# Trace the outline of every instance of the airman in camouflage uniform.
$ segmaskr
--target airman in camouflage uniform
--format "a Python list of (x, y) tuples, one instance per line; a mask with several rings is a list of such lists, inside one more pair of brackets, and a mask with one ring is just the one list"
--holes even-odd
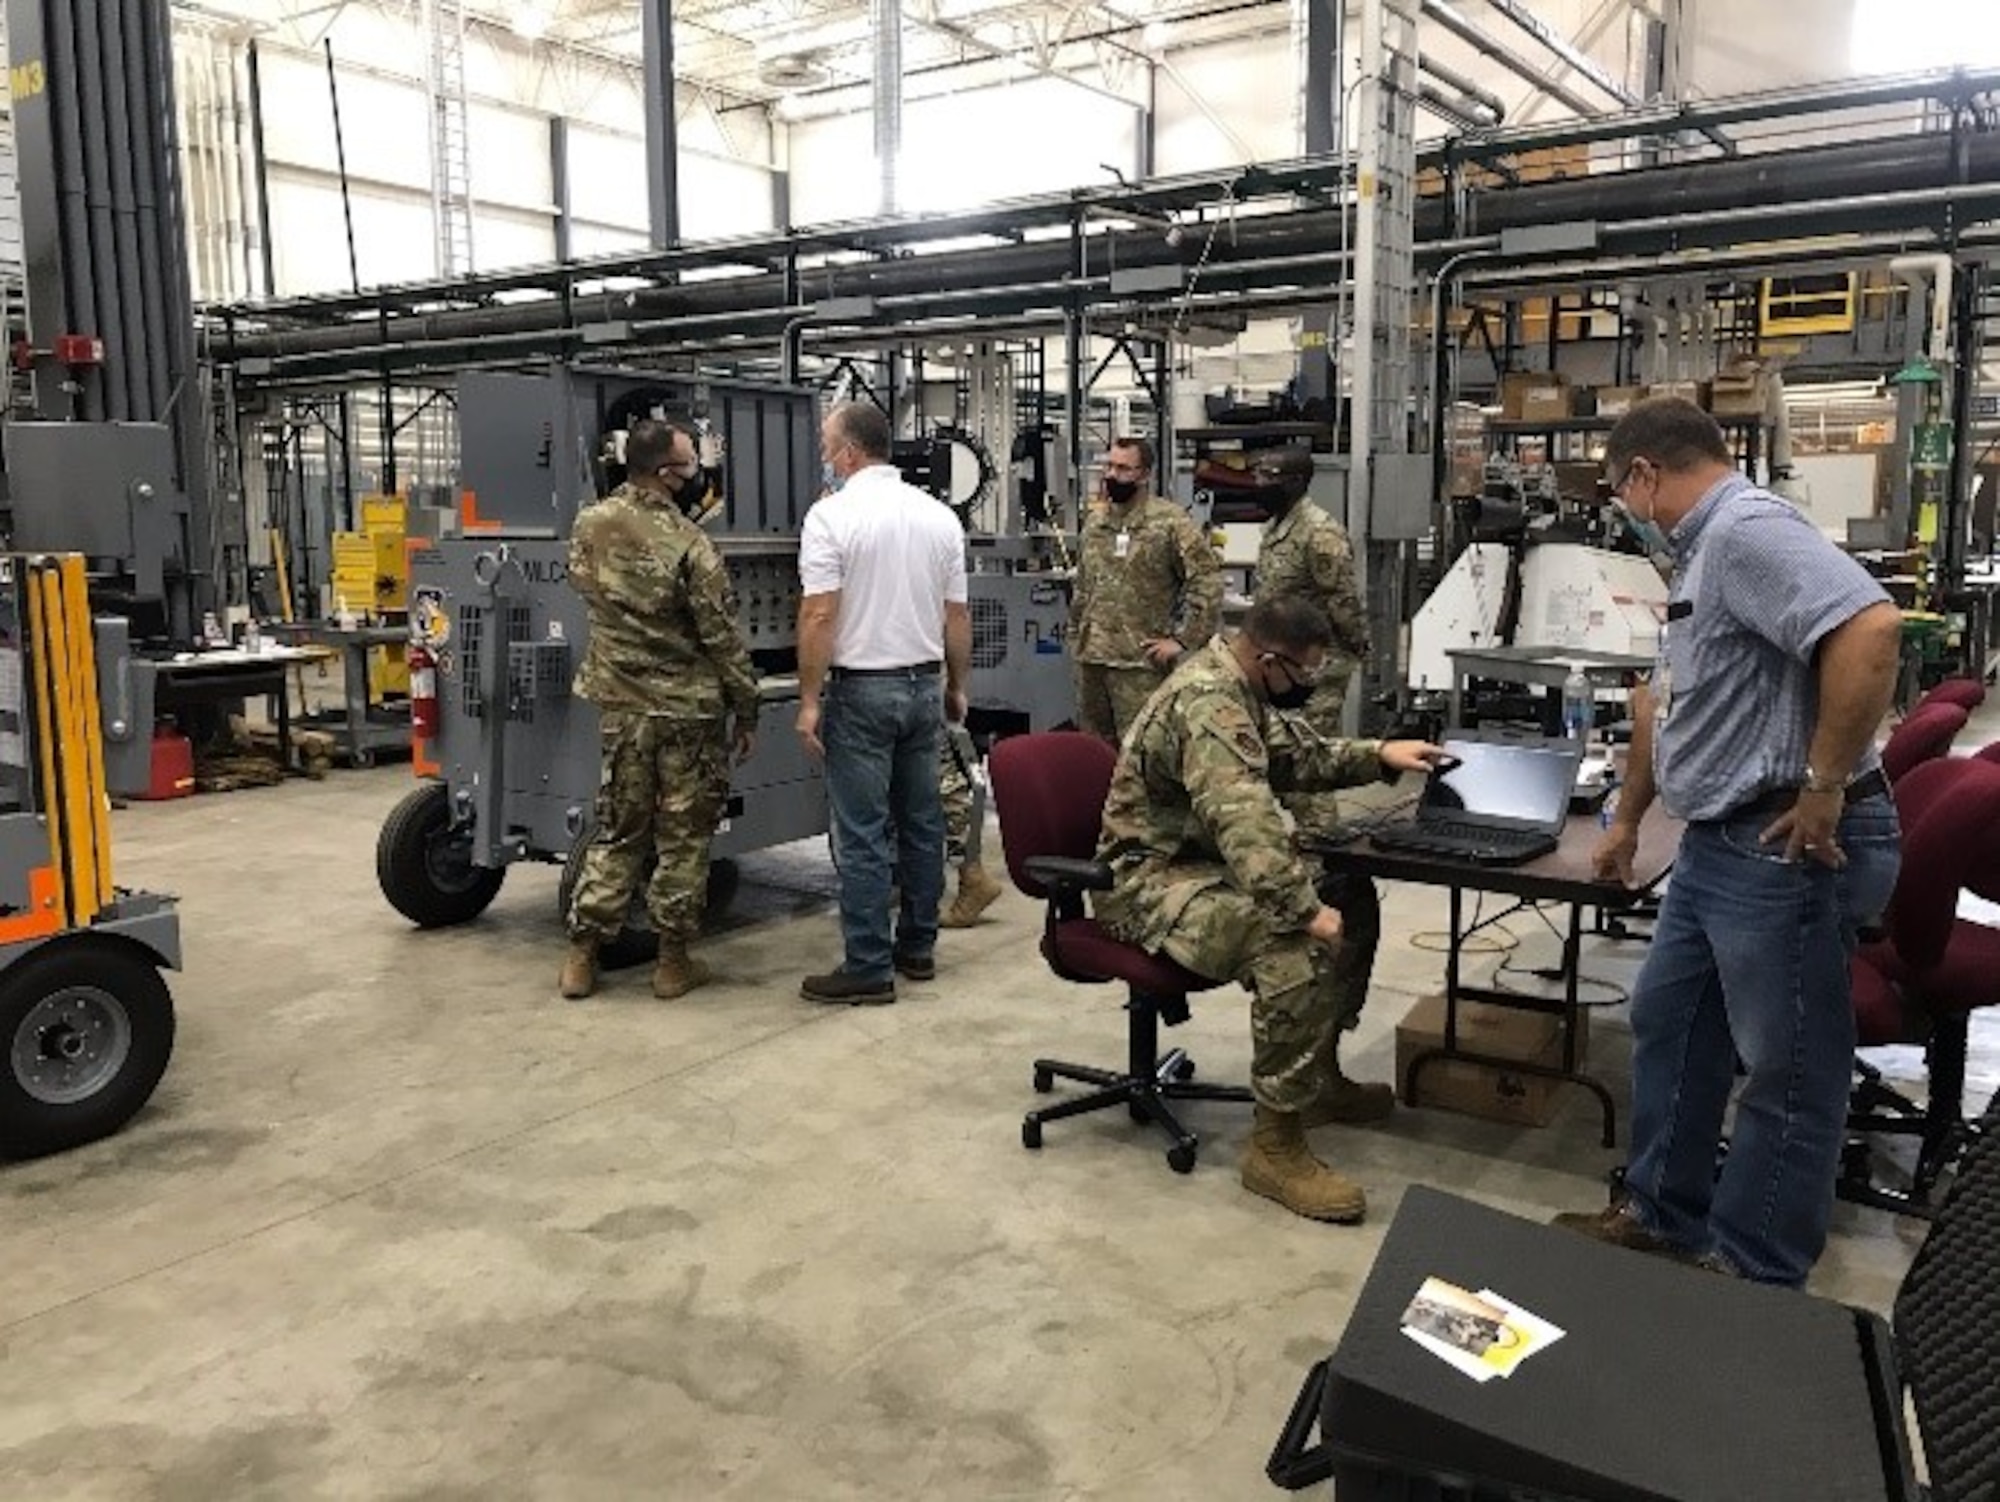
[(1078, 724), (1115, 744), (1179, 657), (1206, 644), (1219, 625), (1222, 585), (1218, 560), (1209, 539), (1180, 506), (1149, 493), (1154, 461), (1151, 445), (1143, 439), (1119, 439), (1108, 450), (1103, 505), (1094, 507), (1083, 523), (1069, 629), (1077, 677)]
[(1332, 984), (1342, 922), (1292, 844), (1275, 793), (1292, 787), (1345, 787), (1420, 767), (1436, 750), (1418, 742), (1329, 742), (1295, 736), (1273, 705), (1303, 698), (1332, 635), (1323, 614), (1310, 602), (1282, 596), (1254, 607), (1241, 632), (1194, 655), (1144, 707), (1127, 733), (1105, 809), (1098, 855), (1117, 871), (1115, 885), (1095, 905), (1096, 916), (1113, 933), (1211, 979), (1237, 981), (1252, 991), (1253, 1077), (1258, 1119), (1241, 1169), (1245, 1186), (1311, 1218), (1355, 1222), (1366, 1212), (1362, 1189), (1313, 1158), (1302, 1135), (1309, 1125), (1377, 1119), (1393, 1105), (1388, 1087), (1358, 1085), (1340, 1073), (1334, 1046), (1344, 1018)]
[[(1341, 738), (1344, 701), (1353, 675), (1370, 654), (1368, 618), (1359, 592), (1353, 548), (1345, 528), (1305, 497), (1314, 469), (1311, 450), (1295, 447), (1259, 454), (1252, 472), (1277, 490), (1282, 508), (1265, 525), (1260, 542), (1253, 603), (1289, 594), (1313, 600), (1325, 612), (1334, 631), (1323, 678), (1294, 720), (1329, 742)], [(1343, 942), (1332, 967), (1337, 1007), (1350, 1025), (1364, 1005), (1380, 936), (1380, 902), (1374, 882), (1364, 875), (1344, 874), (1338, 901), (1344, 920)], [(1281, 800), (1303, 830), (1330, 829), (1341, 819), (1336, 795), (1328, 791), (1298, 791), (1285, 794)]]
[(730, 720), (739, 759), (748, 755), (758, 712), (758, 688), (725, 565), (710, 539), (681, 513), (677, 490), (699, 483), (699, 466), (686, 433), (650, 420), (633, 427), (627, 442), (628, 483), (578, 516), (571, 539), (567, 577), (589, 608), (589, 640), (573, 691), (599, 708), (603, 761), (594, 825), (568, 915), (572, 943), (559, 980), (563, 996), (576, 999), (595, 989), (598, 947), (621, 930), (648, 855), (657, 858), (646, 903), (661, 945), (652, 988), (662, 999), (684, 994), (708, 977), (686, 954), (702, 915), (712, 837), (724, 807), (730, 778)]
[(946, 835), (946, 862), (958, 870), (958, 887), (953, 903), (939, 915), (941, 928), (973, 927), (981, 913), (1003, 893), (1000, 884), (986, 871), (981, 860), (980, 839), (984, 815), (984, 796), (973, 774), (978, 757), (970, 734), (962, 724), (946, 723), (940, 742), (940, 788)]

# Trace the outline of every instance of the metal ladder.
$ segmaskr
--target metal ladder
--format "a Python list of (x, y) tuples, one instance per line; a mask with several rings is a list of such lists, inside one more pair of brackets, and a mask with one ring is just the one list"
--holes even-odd
[(421, 0), (421, 18), (426, 50), (425, 78), (431, 151), (431, 186), (436, 246), (437, 275), (442, 278), (470, 273), (474, 268), (473, 225), (469, 128), (464, 62), (466, 15), (462, 0)]

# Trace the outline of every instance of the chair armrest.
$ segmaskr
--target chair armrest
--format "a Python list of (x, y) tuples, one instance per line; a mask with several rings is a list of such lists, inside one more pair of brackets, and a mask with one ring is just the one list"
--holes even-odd
[(1114, 874), (1110, 866), (1098, 861), (1052, 856), (1030, 857), (1025, 863), (1026, 872), (1037, 881), (1057, 892), (1101, 891), (1110, 889), (1114, 883)]

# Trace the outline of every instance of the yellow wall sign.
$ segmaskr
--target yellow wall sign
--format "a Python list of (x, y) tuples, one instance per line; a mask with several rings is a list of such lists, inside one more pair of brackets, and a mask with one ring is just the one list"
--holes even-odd
[(46, 91), (46, 75), (43, 62), (39, 59), (31, 59), (14, 65), (9, 69), (9, 85), (11, 96), (16, 101), (34, 98)]

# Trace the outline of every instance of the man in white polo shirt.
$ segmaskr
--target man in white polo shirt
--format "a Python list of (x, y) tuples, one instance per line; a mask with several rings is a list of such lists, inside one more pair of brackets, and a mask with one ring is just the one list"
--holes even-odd
[[(822, 455), (838, 488), (811, 507), (801, 532), (801, 601), (798, 636), (800, 703), (797, 727), (809, 753), (824, 760), (845, 954), (838, 970), (806, 978), (800, 992), (808, 1000), (849, 1005), (894, 1002), (896, 974), (915, 980), (931, 979), (944, 872), (938, 753), (941, 689), (945, 714), (955, 723), (964, 719), (971, 640), (962, 530), (951, 510), (902, 479), (890, 460), (891, 433), (885, 414), (868, 403), (835, 406), (821, 426)], [(900, 888), (900, 910), (891, 926), (891, 885)]]

